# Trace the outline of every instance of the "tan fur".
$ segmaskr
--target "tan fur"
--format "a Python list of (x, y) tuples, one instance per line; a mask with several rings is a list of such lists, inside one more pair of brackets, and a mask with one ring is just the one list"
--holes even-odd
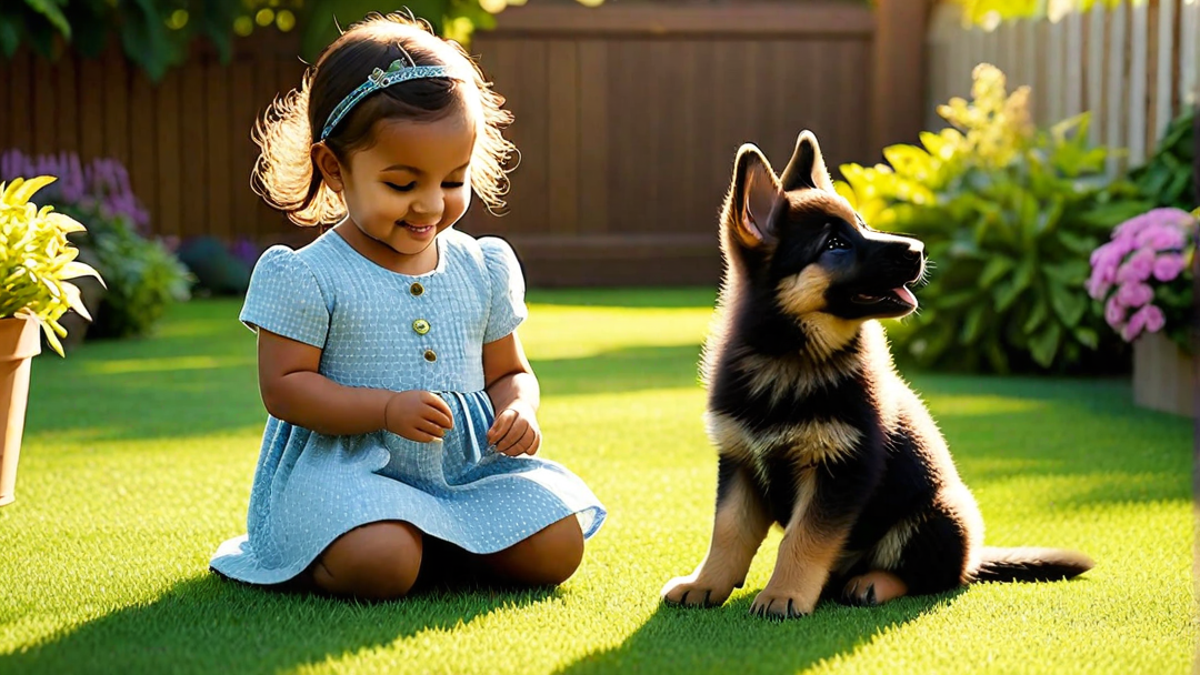
[(797, 491), (798, 500), (780, 545), (774, 570), (769, 581), (753, 602), (750, 611), (767, 616), (783, 618), (811, 613), (815, 608), (831, 569), (838, 558), (848, 532), (843, 530), (832, 531), (814, 527), (813, 520), (808, 512), (816, 485), (813, 468), (803, 472)]
[(848, 581), (843, 590), (843, 595), (858, 604), (878, 605), (908, 594), (908, 588), (904, 581), (891, 572), (876, 570), (853, 578)]
[(808, 346), (809, 353), (818, 358), (825, 358), (849, 344), (859, 332), (862, 322), (842, 319), (829, 314), (819, 313), (814, 313), (799, 320), (811, 342)]
[(691, 575), (673, 579), (664, 586), (661, 594), (667, 601), (688, 606), (713, 606), (722, 604), (735, 588), (743, 583), (753, 558), (769, 529), (771, 520), (763, 504), (743, 477), (735, 481), (726, 497), (718, 504), (708, 554)]
[(872, 568), (887, 570), (894, 569), (899, 566), (904, 547), (923, 521), (923, 518), (914, 518), (900, 521), (894, 526), (881, 538), (872, 551), (869, 563)]
[(809, 265), (798, 274), (783, 279), (776, 288), (776, 296), (782, 308), (792, 315), (797, 317), (820, 311), (826, 306), (824, 295), (831, 282), (826, 271), (817, 265)]
[(748, 375), (753, 394), (757, 396), (765, 393), (770, 396), (772, 404), (777, 404), (785, 397), (805, 397), (814, 389), (831, 386), (844, 378), (856, 376), (862, 369), (861, 361), (853, 354), (848, 354), (841, 358), (829, 358), (823, 364), (824, 368), (814, 368), (812, 362), (801, 359), (799, 354), (794, 358), (769, 357), (756, 354), (736, 355), (735, 368)]
[(837, 193), (820, 190), (805, 190), (800, 192), (787, 193), (789, 207), (794, 211), (804, 211), (820, 213), (838, 217), (857, 227), (861, 221), (856, 213), (847, 200)]
[(755, 433), (746, 429), (734, 419), (722, 414), (709, 412), (705, 414), (706, 429), (712, 442), (724, 454), (757, 466), (760, 472), (767, 470), (760, 460), (773, 448), (786, 447), (792, 449), (792, 454), (799, 465), (836, 462), (851, 452), (861, 437), (861, 431), (841, 421), (813, 421), (786, 429)]

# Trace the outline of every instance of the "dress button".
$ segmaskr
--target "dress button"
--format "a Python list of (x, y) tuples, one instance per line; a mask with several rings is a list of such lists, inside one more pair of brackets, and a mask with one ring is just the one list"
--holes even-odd
[(412, 327), (415, 332), (420, 335), (424, 335), (429, 332), (431, 326), (430, 326), (429, 322), (423, 319), (418, 319), (413, 322)]
[(424, 353), (425, 360), (429, 362), (433, 362), (437, 360), (437, 356), (435, 352), (431, 349), (427, 349)]
[(410, 293), (414, 296), (421, 296), (424, 291), (423, 285), (418, 282), (414, 282), (410, 287)]

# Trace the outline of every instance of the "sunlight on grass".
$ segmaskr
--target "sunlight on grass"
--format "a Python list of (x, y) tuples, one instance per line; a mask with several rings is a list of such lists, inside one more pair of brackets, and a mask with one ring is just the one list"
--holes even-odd
[(253, 368), (255, 363), (254, 359), (238, 357), (189, 356), (191, 357), (129, 359), (84, 363), (82, 368), (86, 374), (104, 375), (189, 370), (205, 370), (215, 368), (243, 366)]
[(1096, 569), (1067, 583), (982, 585), (935, 597), (908, 598), (871, 610), (824, 604), (804, 620), (775, 624), (748, 617), (748, 606), (771, 574), (781, 534), (773, 529), (755, 558), (745, 585), (719, 610), (687, 611), (660, 606), (657, 592), (669, 578), (691, 572), (709, 544), (717, 462), (702, 427), (705, 393), (697, 381), (697, 359), (711, 313), (711, 289), (664, 292), (538, 291), (521, 335), (542, 383), (543, 454), (581, 474), (611, 512), (575, 577), (554, 592), (467, 591), (417, 596), (398, 603), (362, 604), (265, 591), (223, 581), (206, 572), (209, 555), (222, 540), (245, 531), (247, 501), (265, 419), (254, 374), (254, 336), (237, 322), (237, 301), (193, 302), (176, 309), (154, 339), (91, 344), (75, 355), (37, 360), (16, 503), (0, 513), (0, 673), (546, 673), (577, 675), (615, 672), (698, 673), (1183, 673), (1189, 670), (1197, 635), (1192, 584), (1191, 428), (1187, 420), (1133, 409), (1127, 381), (1076, 381), (1040, 378), (980, 378), (913, 373), (911, 379), (936, 416), (963, 476), (981, 504), (990, 545), (1073, 546), (1096, 559)]
[(1019, 413), (1044, 408), (1046, 404), (1040, 401), (999, 396), (969, 395), (959, 395), (952, 398), (942, 399), (937, 401), (931, 405), (932, 411), (935, 415), (943, 414), (966, 415), (993, 415), (1007, 413)]

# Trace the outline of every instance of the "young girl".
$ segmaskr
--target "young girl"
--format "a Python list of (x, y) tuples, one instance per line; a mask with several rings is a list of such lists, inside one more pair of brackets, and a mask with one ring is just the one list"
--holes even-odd
[(432, 571), (460, 568), (484, 571), (486, 578), (509, 584), (556, 585), (571, 577), (582, 559), (584, 540), (597, 532), (607, 513), (583, 481), (555, 462), (532, 457), (540, 447), (538, 383), (514, 331), (527, 315), (521, 268), (506, 241), (492, 237), (476, 239), (452, 228), (467, 209), (472, 190), (490, 206), (498, 205), (507, 183), (503, 165), (514, 148), (500, 133), (512, 118), (463, 49), (399, 15), (373, 15), (332, 42), (296, 90), (274, 104), (254, 134), (262, 152), (253, 174), (256, 191), (298, 225), (338, 224), (301, 249), (273, 246), (257, 262), (240, 319), (258, 335), (259, 384), (268, 417), (250, 500), (247, 535), (224, 542), (210, 563), (219, 574), (256, 585), (295, 581), (326, 593), (372, 599), (398, 599)]

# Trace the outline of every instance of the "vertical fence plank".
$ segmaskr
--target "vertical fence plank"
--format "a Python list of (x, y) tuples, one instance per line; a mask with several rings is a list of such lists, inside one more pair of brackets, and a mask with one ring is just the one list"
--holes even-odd
[(1175, 0), (1160, 0), (1158, 5), (1157, 24), (1157, 41), (1155, 103), (1155, 116), (1153, 138), (1154, 143), (1161, 137), (1172, 116), (1174, 71), (1173, 56), (1176, 47), (1175, 36)]
[(156, 90), (146, 74), (140, 70), (133, 73), (120, 72), (125, 78), (128, 101), (123, 96), (120, 106), (108, 106), (108, 112), (111, 116), (117, 110), (121, 110), (123, 116), (114, 120), (109, 119), (109, 133), (119, 135), (119, 140), (114, 144), (123, 158), (129, 174), (132, 190), (151, 215), (150, 227), (159, 232), (162, 218), (159, 198), (159, 158), (156, 151), (157, 130), (160, 123), (157, 116)]
[(1048, 21), (1045, 34), (1046, 66), (1047, 78), (1041, 91), (1035, 94), (1046, 98), (1043, 123), (1055, 123), (1065, 116), (1066, 95), (1064, 77), (1065, 67), (1063, 50), (1065, 46), (1065, 22), (1061, 19), (1055, 21)]
[(34, 93), (33, 67), (28, 47), (21, 47), (7, 66), (11, 75), (9, 80), (8, 103), (4, 107), (8, 116), (9, 125), (5, 148), (14, 148), (27, 153), (32, 152), (34, 129), (33, 117)]
[(1148, 2), (1144, 0), (1133, 0), (1131, 4), (1129, 89), (1128, 94), (1130, 104), (1127, 142), (1129, 167), (1141, 164), (1146, 155), (1147, 103), (1148, 53)]
[[(1126, 58), (1125, 42), (1126, 38), (1125, 30), (1127, 13), (1124, 4), (1114, 7), (1111, 18), (1106, 90), (1108, 96), (1106, 145), (1115, 149), (1123, 146), (1124, 142), (1126, 92), (1125, 88)], [(1114, 175), (1120, 170), (1121, 159), (1116, 152), (1109, 154), (1107, 170), (1110, 175)]]
[(1104, 107), (1105, 57), (1106, 33), (1106, 8), (1103, 2), (1095, 2), (1090, 10), (1088, 33), (1087, 82), (1087, 105), (1091, 113), (1089, 136), (1091, 144), (1102, 144), (1103, 133), (1107, 112)]
[[(233, 172), (231, 147), (233, 143), (230, 126), (231, 112), (229, 97), (231, 73), (227, 67), (215, 59), (209, 59), (204, 65), (205, 87), (205, 127), (207, 158), (204, 190), (208, 195), (207, 203), (208, 209), (205, 232), (229, 240), (232, 234), (232, 195), (231, 180)], [(193, 235), (200, 232), (188, 231)]]
[(1200, 85), (1198, 81), (1200, 68), (1200, 0), (1184, 0), (1181, 9), (1181, 22), (1179, 58), (1181, 98), (1186, 105), (1197, 105)]
[(1083, 18), (1082, 14), (1073, 8), (1064, 19), (1065, 25), (1065, 91), (1064, 116), (1074, 116), (1083, 111), (1083, 65), (1085, 55), (1082, 42)]
[(103, 157), (103, 132), (105, 124), (103, 98), (104, 83), (102, 62), (97, 59), (80, 60), (78, 83), (79, 91), (78, 98), (80, 110), (80, 134), (78, 150), (84, 159)]

